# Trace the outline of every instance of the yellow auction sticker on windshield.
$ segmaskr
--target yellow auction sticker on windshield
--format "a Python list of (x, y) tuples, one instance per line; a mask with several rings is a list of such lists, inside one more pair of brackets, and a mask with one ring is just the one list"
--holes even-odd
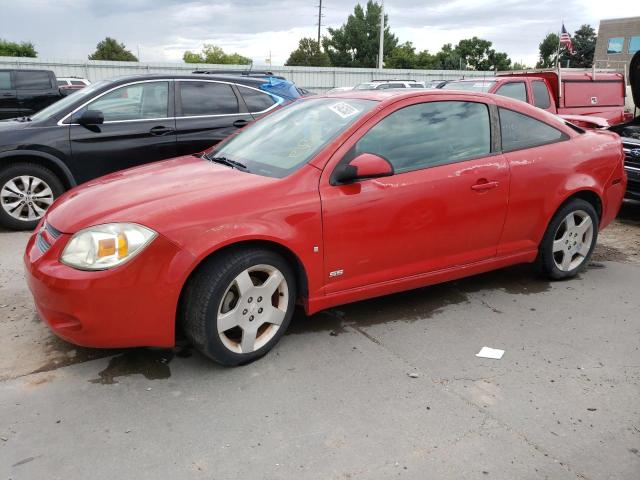
[(344, 119), (357, 114), (360, 112), (356, 108), (349, 104), (345, 102), (340, 102), (329, 106), (328, 108), (338, 115)]

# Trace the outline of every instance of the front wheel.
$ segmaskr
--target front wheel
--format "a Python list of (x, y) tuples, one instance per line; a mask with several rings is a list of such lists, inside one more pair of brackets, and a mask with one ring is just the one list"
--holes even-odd
[(239, 249), (221, 253), (203, 264), (188, 283), (182, 301), (182, 323), (186, 336), (197, 349), (207, 356), (224, 365), (238, 365), (250, 362), (266, 354), (280, 339), (288, 326), (294, 311), (296, 295), (295, 275), (286, 260), (274, 252), (258, 249)]
[(39, 165), (30, 163), (16, 163), (8, 166), (0, 172), (0, 226), (13, 230), (33, 230), (54, 200), (63, 193), (64, 187), (56, 175), (48, 169)]
[(586, 267), (596, 245), (599, 221), (597, 213), (592, 205), (587, 201), (575, 198), (571, 200), (561, 207), (552, 219), (543, 238), (539, 249), (538, 264), (543, 273), (553, 279), (561, 279), (573, 277)]

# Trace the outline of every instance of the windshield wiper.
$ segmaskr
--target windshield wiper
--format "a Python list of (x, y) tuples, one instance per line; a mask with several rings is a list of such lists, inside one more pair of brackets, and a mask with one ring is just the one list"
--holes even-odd
[(245, 171), (249, 171), (247, 166), (240, 162), (233, 160), (227, 158), (222, 156), (215, 156), (203, 155), (208, 160), (235, 168), (241, 170)]

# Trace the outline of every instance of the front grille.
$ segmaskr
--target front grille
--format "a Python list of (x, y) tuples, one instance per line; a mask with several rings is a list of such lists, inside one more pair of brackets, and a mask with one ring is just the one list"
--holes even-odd
[(640, 142), (634, 141), (624, 138), (623, 141), (623, 146), (625, 157), (625, 166), (634, 169), (639, 169), (640, 172)]
[(44, 253), (50, 249), (52, 244), (63, 234), (56, 229), (45, 220), (43, 225), (37, 234), (36, 239), (36, 245), (41, 252)]
[(51, 246), (44, 238), (41, 231), (37, 233), (36, 240), (36, 245), (41, 252), (44, 253), (49, 250)]
[(59, 238), (62, 233), (53, 227), (52, 225), (45, 221), (44, 228), (47, 232), (54, 240), (58, 238)]

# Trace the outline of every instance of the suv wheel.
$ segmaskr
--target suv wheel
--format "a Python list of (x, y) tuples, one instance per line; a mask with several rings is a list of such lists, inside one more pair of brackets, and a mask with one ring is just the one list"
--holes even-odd
[(13, 230), (33, 230), (54, 200), (64, 192), (64, 187), (56, 175), (46, 168), (36, 164), (26, 163), (11, 164), (0, 172), (0, 226)]

